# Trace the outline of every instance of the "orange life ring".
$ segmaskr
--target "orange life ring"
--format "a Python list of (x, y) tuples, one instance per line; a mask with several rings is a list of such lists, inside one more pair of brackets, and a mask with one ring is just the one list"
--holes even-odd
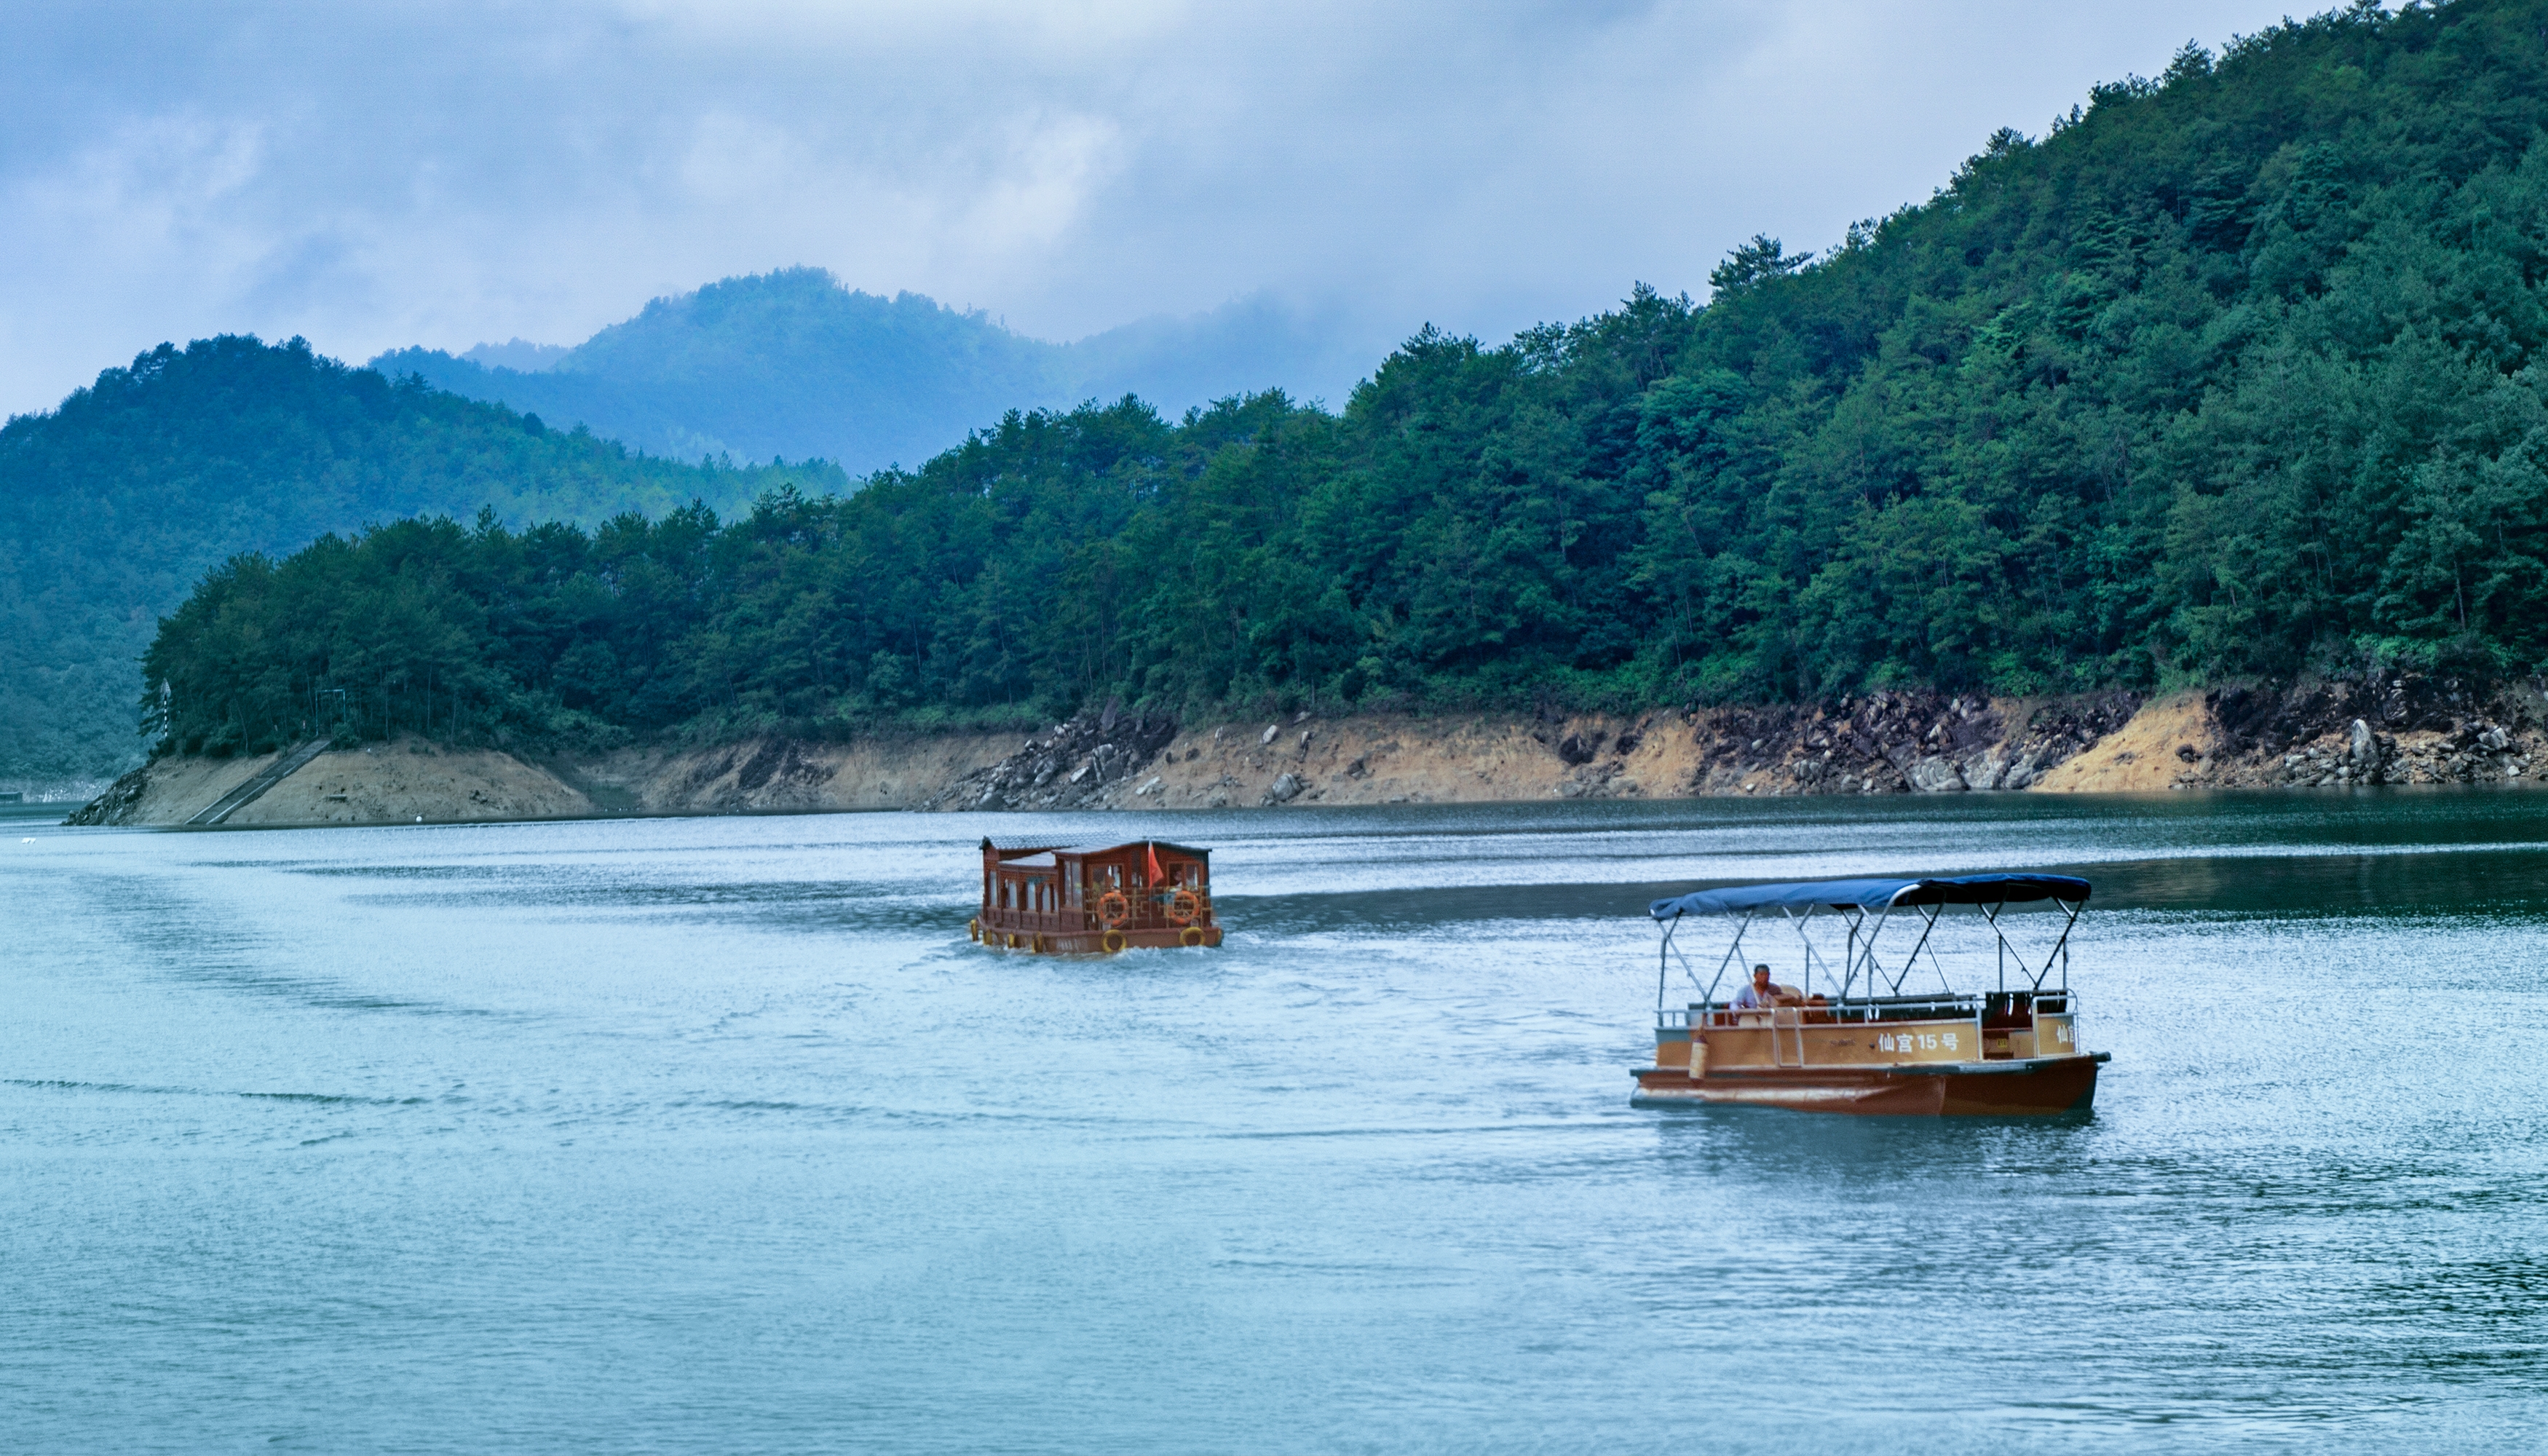
[(1132, 914), (1132, 907), (1129, 899), (1120, 889), (1109, 889), (1100, 898), (1097, 905), (1097, 914), (1108, 930), (1119, 929), (1130, 921)]
[(1173, 926), (1190, 927), (1202, 915), (1203, 907), (1201, 898), (1192, 889), (1180, 887), (1169, 896), (1166, 914), (1168, 920)]

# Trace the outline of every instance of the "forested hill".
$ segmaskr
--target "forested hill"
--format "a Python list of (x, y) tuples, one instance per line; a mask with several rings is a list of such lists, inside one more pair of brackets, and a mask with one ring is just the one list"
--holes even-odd
[(133, 712), (142, 689), (138, 664), (159, 616), (175, 607), (208, 571), (238, 551), (288, 551), (320, 534), (420, 512), (495, 512), (507, 521), (553, 518), (596, 522), (630, 509), (662, 515), (698, 498), (728, 508), (783, 479), (817, 487), (846, 480), (826, 467), (779, 472), (713, 470), (633, 456), (610, 441), (546, 429), (539, 421), (319, 358), (298, 339), (279, 347), (227, 336), (148, 352), (44, 414), (14, 417), (0, 431), (0, 777), (37, 786), (109, 775), (140, 756)]
[[(553, 423), (578, 423), (650, 452), (687, 458), (724, 454), (746, 459), (822, 457), (861, 472), (928, 459), (1009, 409), (1057, 407), (1137, 393), (1172, 411), (1250, 389), (1334, 387), (1339, 398), (1368, 364), (1369, 355), (1319, 332), (1323, 323), (1260, 295), (1189, 318), (1151, 318), (1065, 345), (1028, 337), (979, 313), (960, 312), (909, 292), (889, 299), (846, 289), (822, 269), (796, 268), (731, 279), (651, 303), (637, 316), (526, 370), (416, 348), (383, 354), (372, 365), (393, 377), (413, 373), (446, 390), (538, 413)], [(539, 353), (525, 348), (482, 351), (500, 357)]]
[[(2509, 673), (2548, 659), (2548, 416), (2534, 356), (2548, 330), (2548, 0), (2461, 0), (2388, 15), (2367, 2), (2102, 88), (2042, 138), (2002, 132), (1937, 192), (1809, 258), (1762, 238), (1717, 268), (1706, 307), (1643, 290), (1618, 311), (1490, 347), (1425, 331), (1390, 357), (1336, 417), (1264, 396), (1171, 424), (1135, 406), (1014, 417), (958, 449), (843, 500), (785, 496), (717, 530), (701, 518), (522, 536), (415, 525), (216, 575), (160, 632), (149, 672), (174, 683), (179, 742), (215, 746), (279, 734), (312, 681), (359, 688), (368, 724), (393, 726), (426, 677), (458, 687), (450, 722), (487, 731), (853, 723), (884, 716), (1043, 716), (1114, 695), (1185, 707), (1251, 700), (1651, 703), (1807, 697), (1901, 682), (2013, 693), (2441, 661)], [(406, 592), (441, 636), (370, 637), (346, 604)]]

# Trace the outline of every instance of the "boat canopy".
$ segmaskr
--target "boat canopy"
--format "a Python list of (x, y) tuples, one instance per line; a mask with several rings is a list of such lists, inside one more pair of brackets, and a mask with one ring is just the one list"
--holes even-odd
[(1651, 917), (1663, 921), (1686, 914), (1737, 913), (1767, 909), (1853, 908), (1872, 910), (1901, 905), (2006, 904), (2047, 900), (2085, 902), (2091, 894), (2088, 880), (2050, 874), (1995, 873), (1944, 878), (1866, 878), (1761, 884), (1698, 891), (1651, 902)]

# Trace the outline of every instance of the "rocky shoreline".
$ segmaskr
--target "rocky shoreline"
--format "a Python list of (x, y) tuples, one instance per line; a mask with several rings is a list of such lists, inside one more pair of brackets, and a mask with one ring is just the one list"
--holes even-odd
[[(2145, 699), (2123, 691), (2022, 700), (1886, 689), (1817, 705), (1702, 707), (1643, 714), (1290, 715), (1261, 722), (1180, 723), (1165, 714), (1111, 705), (1034, 734), (882, 735), (846, 742), (768, 737), (709, 747), (661, 746), (600, 756), (533, 758), (407, 740), (323, 754), (225, 822), (264, 826), (866, 809), (1031, 811), (1502, 801), (1577, 798), (2167, 790), (2509, 781), (2548, 776), (2548, 694), (2526, 682), (2481, 690), (2452, 679), (2401, 678), (2279, 687), (2237, 686)], [(66, 823), (179, 825), (272, 762), (272, 757), (222, 761), (166, 758), (125, 776)]]

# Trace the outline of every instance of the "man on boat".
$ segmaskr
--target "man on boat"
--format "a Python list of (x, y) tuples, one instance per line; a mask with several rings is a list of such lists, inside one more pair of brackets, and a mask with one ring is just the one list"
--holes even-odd
[(1739, 988), (1729, 1004), (1733, 1010), (1762, 1010), (1775, 1006), (1800, 1004), (1802, 997), (1792, 988), (1772, 982), (1770, 966), (1757, 963), (1752, 969), (1752, 980)]

